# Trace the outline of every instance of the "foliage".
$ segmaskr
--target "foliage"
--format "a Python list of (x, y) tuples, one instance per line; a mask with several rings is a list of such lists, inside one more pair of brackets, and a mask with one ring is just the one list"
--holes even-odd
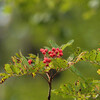
[[(53, 93), (57, 94), (57, 95), (60, 95), (66, 98), (72, 97), (73, 98), (78, 100), (88, 100), (90, 98), (90, 100), (93, 99), (99, 100), (99, 98), (98, 97), (100, 97), (100, 81), (97, 80), (90, 81), (89, 79), (88, 84), (85, 83), (85, 82), (78, 81), (74, 83), (73, 84), (67, 83), (67, 84), (61, 85), (60, 89), (57, 89), (57, 90), (52, 90)], [(98, 99), (96, 99), (97, 97)]]
[[(75, 41), (73, 40), (70, 41), (66, 44), (61, 45), (63, 46), (58, 46), (54, 41), (50, 40), (49, 42), (52, 48), (48, 47), (45, 49), (40, 49), (40, 50), (44, 56), (44, 60), (39, 58), (39, 54), (37, 55), (31, 54), (30, 53), (28, 57), (24, 57), (21, 52), (15, 56), (12, 57), (12, 62), (9, 63), (11, 64), (5, 64), (4, 69), (5, 69), (5, 73), (0, 73), (0, 75), (2, 78), (0, 82), (1, 83), (2, 83), (7, 79), (10, 77), (17, 76), (21, 76), (27, 74), (32, 74), (33, 78), (34, 77), (38, 74), (45, 78), (49, 85), (49, 91), (48, 100), (50, 100), (51, 94), (51, 85), (52, 81), (57, 73), (60, 72), (64, 71), (68, 69), (78, 76), (81, 80), (78, 81), (73, 84), (68, 83), (61, 86), (60, 89), (54, 90), (53, 89), (53, 93), (55, 93), (59, 95), (61, 95), (65, 97), (70, 97), (75, 98), (79, 100), (84, 100), (92, 98), (98, 98), (100, 95), (100, 80), (93, 80), (95, 79), (90, 80), (86, 79), (78, 70), (74, 65), (80, 61), (86, 61), (91, 63), (99, 67), (100, 68), (100, 49), (89, 51), (82, 50), (78, 47), (76, 51), (67, 58), (67, 60), (62, 58), (63, 52), (64, 49), (68, 46), (73, 45), (71, 44)], [(100, 74), (100, 70), (99, 68), (97, 72), (99, 74)], [(53, 73), (54, 69), (57, 72)], [(49, 48), (49, 52), (48, 50), (47, 48)], [(47, 63), (48, 65), (44, 64)], [(44, 61), (45, 59), (46, 61), (46, 62)], [(62, 55), (59, 54), (61, 54), (62, 52)], [(52, 54), (53, 56), (50, 55)], [(43, 75), (45, 74), (46, 76)], [(48, 60), (49, 58), (49, 62)], [(50, 51), (51, 50), (53, 51)], [(55, 54), (56, 53), (58, 54)], [(56, 55), (53, 55), (54, 54)]]

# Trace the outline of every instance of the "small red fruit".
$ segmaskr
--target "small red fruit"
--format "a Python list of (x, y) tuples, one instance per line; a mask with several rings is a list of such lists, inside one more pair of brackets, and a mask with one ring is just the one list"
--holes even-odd
[(48, 64), (47, 62), (46, 67), (50, 65)]
[(49, 51), (47, 50), (49, 49), (45, 49), (45, 52)]
[(63, 56), (63, 53), (59, 53), (60, 56)]
[(32, 62), (31, 58), (30, 60), (29, 58), (28, 63), (31, 64)]
[(46, 60), (44, 60), (43, 63), (46, 63)]
[(58, 54), (58, 50), (56, 50), (55, 53)]
[(41, 53), (44, 55), (47, 53), (44, 51)]
[(59, 48), (56, 48), (56, 50), (59, 50)]
[(62, 53), (62, 51), (63, 50), (59, 49), (59, 52)]
[(56, 53), (53, 53), (53, 56), (56, 56)]
[(51, 61), (50, 57), (48, 60), (49, 64)]
[(50, 54), (50, 57), (53, 57), (53, 54)]
[(48, 60), (49, 59), (45, 57), (44, 59), (47, 63)]
[(54, 52), (55, 51), (51, 51), (52, 55)]
[(52, 51), (55, 51), (57, 49), (53, 48), (52, 47)]
[(49, 51), (48, 54), (51, 54), (51, 51)]
[(41, 47), (40, 52), (43, 52), (45, 50), (42, 48)]

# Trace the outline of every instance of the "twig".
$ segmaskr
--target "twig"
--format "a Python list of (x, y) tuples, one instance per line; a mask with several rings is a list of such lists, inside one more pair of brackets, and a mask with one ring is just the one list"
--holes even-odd
[(39, 73), (38, 74), (40, 75), (49, 83), (48, 79), (43, 75)]

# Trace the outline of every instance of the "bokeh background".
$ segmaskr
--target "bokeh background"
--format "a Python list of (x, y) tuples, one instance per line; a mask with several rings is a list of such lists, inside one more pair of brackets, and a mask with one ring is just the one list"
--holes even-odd
[[(8, 63), (11, 59), (10, 57), (21, 50), (24, 55), (28, 55), (28, 53), (33, 53), (35, 54), (39, 53), (39, 49), (44, 46), (49, 46), (48, 41), (48, 40), (53, 39), (56, 43), (60, 45), (65, 43), (72, 39), (76, 40), (75, 41), (73, 45), (74, 46), (68, 47), (64, 52), (64, 56), (63, 56), (66, 60), (69, 55), (76, 47), (80, 47), (85, 50), (97, 49), (100, 45), (100, 0), (0, 0), (0, 72), (1, 72), (5, 71), (3, 70), (4, 64)], [(4, 84), (0, 85), (0, 100), (47, 100), (48, 90), (48, 85), (45, 81), (44, 79), (39, 76), (36, 76), (36, 78), (32, 78), (32, 76), (27, 76), (26, 74), (26, 76), (10, 78)], [(53, 88), (59, 88), (60, 84), (63, 84), (69, 82), (73, 82), (78, 79), (75, 75), (67, 70), (68, 71), (62, 72), (63, 73), (57, 75), (57, 76), (53, 82)], [(95, 68), (91, 65), (87, 63), (82, 62), (77, 64), (78, 69), (85, 77), (89, 78), (100, 79), (96, 72), (98, 68)], [(67, 99), (52, 94), (52, 99), (50, 100), (67, 100)], [(68, 100), (72, 100), (73, 99), (68, 99)]]

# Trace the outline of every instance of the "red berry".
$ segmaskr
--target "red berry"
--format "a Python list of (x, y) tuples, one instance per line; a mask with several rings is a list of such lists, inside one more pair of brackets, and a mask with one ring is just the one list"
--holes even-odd
[(46, 67), (50, 65), (48, 64), (47, 62)]
[(51, 51), (52, 55), (54, 52), (55, 51)]
[(51, 51), (50, 51), (47, 53), (51, 54)]
[(53, 54), (50, 54), (50, 57), (53, 57)]
[(56, 50), (59, 50), (59, 48), (56, 48)]
[(44, 51), (41, 53), (45, 55), (47, 53)]
[(59, 53), (60, 56), (63, 56), (63, 53)]
[(53, 48), (52, 47), (52, 51), (55, 51), (57, 49)]
[(49, 64), (51, 61), (50, 57), (48, 60)]
[(58, 54), (58, 50), (56, 50), (55, 53)]
[(46, 60), (44, 60), (43, 63), (46, 63)]
[(43, 52), (45, 50), (42, 48), (41, 47), (40, 52)]
[(53, 52), (53, 56), (56, 56), (55, 52), (54, 54)]
[(29, 58), (28, 63), (31, 64), (32, 62), (31, 58), (30, 60)]
[(45, 49), (45, 52), (49, 51), (47, 50), (49, 49)]
[(47, 63), (48, 60), (49, 59), (45, 57), (44, 59)]
[(59, 52), (62, 53), (62, 51), (63, 50), (59, 49)]
[(58, 58), (60, 58), (60, 55), (57, 55)]

